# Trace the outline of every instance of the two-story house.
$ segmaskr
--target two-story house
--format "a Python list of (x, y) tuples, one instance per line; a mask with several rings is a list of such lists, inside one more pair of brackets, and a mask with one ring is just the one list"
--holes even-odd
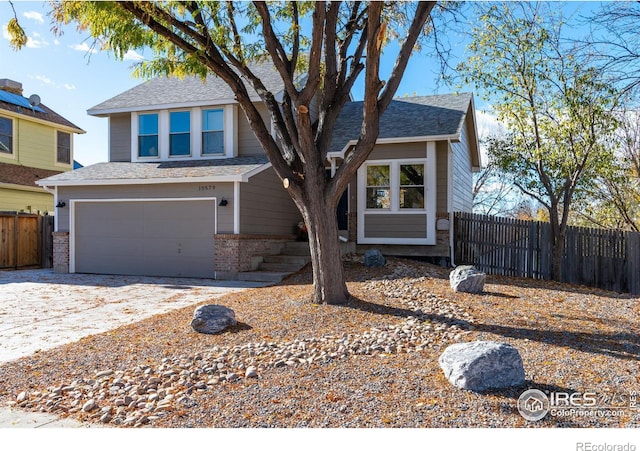
[(0, 79), (0, 211), (7, 211), (45, 214), (54, 212), (54, 195), (34, 182), (40, 179), (73, 169), (73, 134), (80, 134), (84, 131), (42, 103), (37, 95), (33, 95), (29, 98), (24, 97), (21, 83), (7, 79)]
[[(283, 187), (232, 95), (231, 90), (219, 79), (211, 76), (204, 83), (197, 77), (152, 79), (93, 107), (87, 112), (109, 120), (109, 161), (41, 180), (38, 184), (54, 191), (60, 205), (54, 237), (54, 268), (61, 272), (72, 272), (234, 278), (241, 272), (253, 269), (256, 256), (277, 252), (285, 242), (291, 240), (301, 215)], [(383, 117), (380, 139), (368, 162), (361, 169), (343, 197), (339, 211), (342, 239), (349, 242), (355, 251), (371, 245), (384, 248), (390, 254), (417, 254), (449, 258), (453, 209), (471, 211), (472, 170), (480, 165), (472, 96), (468, 94), (395, 100)], [(362, 104), (354, 101), (347, 105), (336, 128), (326, 170), (336, 169), (357, 138)], [(258, 75), (275, 96), (282, 91), (282, 82), (274, 68), (266, 65), (256, 68)], [(268, 124), (268, 115), (257, 94), (254, 98)]]

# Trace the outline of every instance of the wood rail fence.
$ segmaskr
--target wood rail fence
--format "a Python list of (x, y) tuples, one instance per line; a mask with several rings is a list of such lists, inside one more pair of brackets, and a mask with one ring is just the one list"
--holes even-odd
[(0, 212), (0, 269), (41, 268), (52, 268), (53, 244), (52, 234), (54, 221), (54, 216), (43, 216), (31, 214), (11, 213)]
[[(455, 213), (454, 220), (455, 263), (459, 265), (464, 264), (472, 264), (480, 270), (489, 274), (523, 277), (550, 280), (552, 248), (550, 223), (518, 220), (513, 219), (466, 213)], [(563, 261), (563, 282), (590, 286), (618, 292), (640, 294), (640, 233), (623, 231), (575, 227), (569, 227), (565, 241), (565, 251)]]

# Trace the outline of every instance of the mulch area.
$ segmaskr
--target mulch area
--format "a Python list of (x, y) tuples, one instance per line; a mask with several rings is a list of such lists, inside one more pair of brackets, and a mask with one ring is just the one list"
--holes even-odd
[[(162, 368), (165, 361), (197, 362), (204, 359), (243, 353), (262, 342), (263, 347), (302, 342), (319, 347), (358, 341), (389, 335), (400, 344), (360, 354), (339, 348), (308, 363), (277, 365), (254, 356), (259, 377), (244, 377), (245, 364), (237, 367), (238, 379), (204, 384), (199, 390), (186, 390), (180, 400), (149, 420), (108, 425), (181, 428), (186, 427), (374, 427), (420, 428), (432, 427), (640, 427), (640, 408), (632, 409), (633, 394), (640, 390), (640, 336), (638, 299), (621, 294), (551, 282), (488, 276), (483, 295), (451, 292), (446, 269), (411, 260), (391, 259), (384, 269), (368, 269), (355, 259), (345, 261), (349, 289), (356, 300), (347, 306), (328, 306), (306, 303), (312, 292), (310, 267), (274, 286), (230, 294), (214, 302), (234, 309), (239, 325), (220, 335), (199, 335), (189, 327), (194, 307), (183, 308), (0, 366), (0, 405), (14, 405), (20, 393), (47, 393), (78, 380), (94, 382), (97, 373), (108, 369), (125, 379), (138, 377), (140, 369)], [(449, 343), (490, 339), (515, 345), (523, 359), (527, 379), (526, 386), (486, 393), (476, 393), (457, 389), (448, 382), (438, 364), (438, 358)], [(548, 392), (597, 393), (599, 411), (618, 411), (620, 416), (550, 416), (536, 422), (528, 422), (517, 412), (517, 398), (528, 387)], [(101, 416), (76, 408), (55, 411), (61, 415), (95, 423)], [(42, 401), (21, 404), (33, 410), (46, 410)], [(113, 398), (97, 398), (97, 406), (109, 405)], [(83, 392), (80, 405), (95, 394)], [(415, 343), (403, 336), (403, 331), (419, 340)], [(425, 301), (419, 316), (413, 313)], [(236, 366), (241, 360), (223, 360)]]

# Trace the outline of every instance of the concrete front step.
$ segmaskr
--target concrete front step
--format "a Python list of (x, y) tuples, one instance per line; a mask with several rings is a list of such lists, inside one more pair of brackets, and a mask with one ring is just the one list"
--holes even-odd
[(305, 256), (303, 255), (299, 256), (279, 254), (280, 255), (268, 255), (263, 257), (263, 262), (268, 263), (278, 263), (303, 266), (311, 261), (310, 256)]
[(282, 255), (297, 256), (310, 256), (309, 242), (287, 242), (284, 246), (281, 252)]
[(290, 272), (264, 271), (250, 271), (248, 272), (241, 272), (236, 275), (236, 280), (244, 281), (265, 282), (273, 283), (275, 284), (280, 282), (286, 277), (292, 273)]
[(259, 264), (259, 270), (278, 272), (290, 272), (290, 273), (299, 271), (306, 263), (302, 264), (280, 263), (274, 263), (264, 262)]

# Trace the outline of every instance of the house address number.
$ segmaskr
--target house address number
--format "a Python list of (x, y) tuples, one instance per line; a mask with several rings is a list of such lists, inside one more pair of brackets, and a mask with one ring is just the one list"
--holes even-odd
[(199, 185), (198, 187), (198, 191), (210, 191), (215, 190), (215, 185)]

